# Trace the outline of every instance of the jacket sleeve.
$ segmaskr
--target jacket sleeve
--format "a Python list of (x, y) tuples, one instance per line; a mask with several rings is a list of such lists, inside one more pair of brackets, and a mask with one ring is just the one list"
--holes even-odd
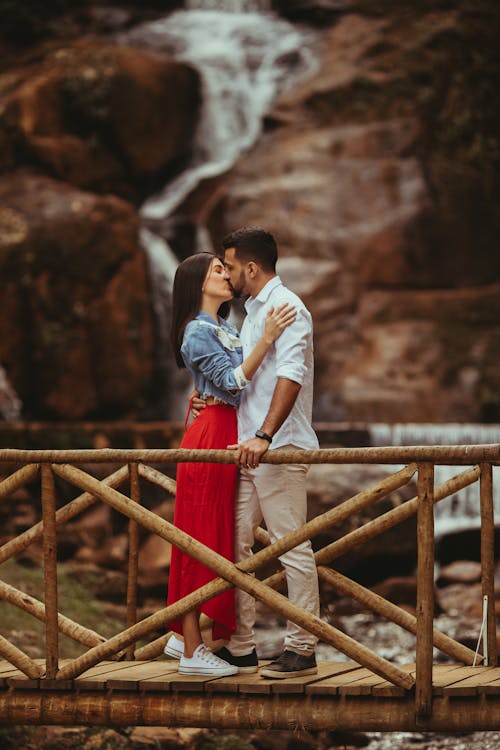
[(241, 365), (234, 367), (222, 343), (217, 334), (216, 328), (208, 325), (198, 325), (186, 331), (181, 351), (185, 364), (191, 363), (192, 367), (199, 370), (204, 376), (208, 380), (220, 389), (233, 394), (245, 388), (249, 382), (245, 377)]

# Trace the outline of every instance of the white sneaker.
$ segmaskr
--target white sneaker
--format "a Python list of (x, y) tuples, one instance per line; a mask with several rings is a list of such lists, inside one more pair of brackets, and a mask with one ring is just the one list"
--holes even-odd
[(183, 655), (184, 651), (184, 642), (176, 637), (175, 635), (171, 635), (166, 644), (163, 650), (165, 654), (172, 657), (176, 659), (180, 659)]
[(221, 659), (208, 649), (204, 644), (200, 644), (195, 650), (191, 658), (182, 655), (180, 659), (179, 670), (180, 674), (223, 676), (230, 676), (238, 673), (238, 668)]

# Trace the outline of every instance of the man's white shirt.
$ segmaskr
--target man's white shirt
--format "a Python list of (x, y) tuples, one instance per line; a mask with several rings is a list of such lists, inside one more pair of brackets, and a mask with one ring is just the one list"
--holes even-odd
[(255, 431), (261, 428), (267, 414), (278, 378), (283, 377), (300, 384), (301, 388), (291, 412), (281, 427), (273, 437), (272, 448), (288, 445), (306, 449), (318, 449), (317, 437), (311, 425), (312, 414), (314, 369), (312, 317), (300, 298), (283, 285), (279, 277), (275, 275), (263, 288), (255, 298), (250, 297), (245, 303), (246, 315), (240, 334), (245, 359), (264, 332), (266, 314), (271, 307), (276, 308), (285, 302), (294, 306), (297, 311), (297, 318), (270, 347), (262, 363), (242, 394), (238, 414), (239, 443), (255, 437)]

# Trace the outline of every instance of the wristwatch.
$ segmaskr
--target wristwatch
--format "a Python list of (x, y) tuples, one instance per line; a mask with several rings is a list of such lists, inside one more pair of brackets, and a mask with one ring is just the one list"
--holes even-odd
[(271, 444), (272, 442), (272, 437), (260, 429), (255, 432), (255, 436), (259, 438), (263, 439), (267, 441)]

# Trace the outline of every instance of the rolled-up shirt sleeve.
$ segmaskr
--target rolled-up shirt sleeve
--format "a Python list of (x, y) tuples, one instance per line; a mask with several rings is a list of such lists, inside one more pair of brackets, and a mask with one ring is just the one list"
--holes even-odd
[(217, 388), (233, 394), (244, 389), (250, 383), (245, 377), (241, 364), (235, 368), (231, 362), (225, 349), (217, 335), (216, 329), (211, 326), (198, 326), (196, 330), (187, 334), (184, 339), (181, 351), (185, 362), (189, 362), (203, 374), (205, 378), (214, 384)]
[(297, 316), (294, 322), (287, 328), (283, 332), (279, 338), (275, 341), (276, 351), (276, 358), (277, 366), (276, 371), (277, 377), (286, 378), (302, 385), (304, 381), (306, 372), (306, 354), (308, 343), (312, 330), (312, 323), (310, 313), (304, 308), (299, 308), (297, 312)]

